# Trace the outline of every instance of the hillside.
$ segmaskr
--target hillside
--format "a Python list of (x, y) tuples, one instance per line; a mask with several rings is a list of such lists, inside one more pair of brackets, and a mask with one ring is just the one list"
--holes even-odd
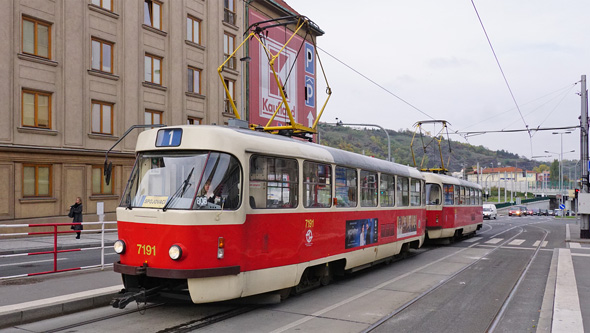
[[(468, 172), (479, 163), (480, 167), (498, 167), (498, 162), (503, 167), (517, 166), (530, 171), (539, 166), (540, 162), (534, 161), (503, 150), (493, 151), (481, 146), (477, 146), (450, 140), (451, 153), (449, 158), (449, 143), (446, 139), (441, 142), (442, 152), (445, 165), (451, 172), (461, 171), (464, 166)], [(387, 138), (383, 130), (370, 128), (363, 129), (358, 127), (354, 128), (346, 126), (336, 126), (319, 123), (319, 130), (320, 144), (387, 160), (388, 151)], [(396, 131), (388, 130), (391, 140), (391, 156), (394, 161), (401, 164), (413, 166), (412, 154), (410, 146), (414, 133), (408, 130)], [(437, 142), (432, 140), (432, 137), (424, 137), (424, 142), (433, 142), (426, 151), (425, 168), (435, 168), (440, 166), (440, 156)], [(422, 144), (418, 134), (414, 142), (414, 153), (416, 157), (416, 162), (419, 166), (425, 153), (422, 148)]]

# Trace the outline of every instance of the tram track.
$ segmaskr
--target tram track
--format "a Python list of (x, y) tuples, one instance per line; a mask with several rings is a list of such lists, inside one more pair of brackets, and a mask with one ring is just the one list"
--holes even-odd
[[(497, 237), (510, 231), (517, 229), (517, 233), (504, 241), (493, 248), (484, 256), (464, 267), (448, 277), (440, 283), (431, 287), (380, 319), (361, 332), (373, 332), (378, 331), (380, 326), (399, 315), (421, 300), (432, 294), (437, 290), (451, 282), (462, 273), (474, 267), (487, 257), (491, 255), (498, 250), (503, 248), (518, 237), (525, 232), (524, 228), (540, 222), (535, 222), (520, 226), (514, 226), (490, 236), (490, 239)], [(534, 252), (528, 260), (520, 272), (516, 281), (512, 286), (508, 295), (503, 301), (501, 307), (499, 307), (488, 327), (485, 332), (493, 332), (502, 319), (505, 312), (530, 268), (541, 248), (544, 240), (548, 237), (549, 231), (540, 227), (536, 227), (543, 230), (543, 236), (539, 243), (536, 247)], [(481, 244), (477, 243), (471, 245), (463, 250), (475, 247)]]

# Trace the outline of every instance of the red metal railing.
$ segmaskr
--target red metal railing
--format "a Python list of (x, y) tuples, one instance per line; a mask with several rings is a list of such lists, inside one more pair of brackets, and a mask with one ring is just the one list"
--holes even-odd
[[(104, 261), (105, 237), (105, 232), (116, 232), (117, 229), (105, 229), (105, 224), (116, 224), (116, 222), (110, 222), (62, 223), (32, 224), (4, 225), (0, 225), (0, 230), (7, 228), (28, 228), (51, 227), (53, 231), (43, 231), (23, 233), (0, 233), (0, 240), (8, 238), (14, 238), (18, 236), (28, 236), (53, 235), (53, 249), (49, 251), (29, 252), (4, 255), (0, 255), (0, 258), (23, 256), (40, 255), (53, 254), (53, 270), (41, 272), (37, 272), (5, 277), (0, 277), (0, 279), (4, 279), (27, 276), (32, 276), (53, 273), (100, 267), (104, 269), (105, 265)], [(101, 248), (101, 264), (88, 266), (62, 269), (57, 269), (58, 254), (69, 252), (76, 252), (88, 250), (95, 250)], [(101, 238), (100, 247), (90, 247), (58, 250), (58, 235), (63, 234), (71, 234), (76, 232), (91, 233), (101, 233)], [(57, 230), (61, 226), (66, 226), (70, 227), (77, 224), (84, 225), (101, 225), (101, 229), (85, 230), (81, 231), (73, 230)]]

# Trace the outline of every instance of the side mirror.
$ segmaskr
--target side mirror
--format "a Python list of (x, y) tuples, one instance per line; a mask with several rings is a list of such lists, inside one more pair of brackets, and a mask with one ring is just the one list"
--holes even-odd
[(105, 181), (106, 185), (109, 185), (111, 180), (112, 170), (112, 162), (108, 162), (108, 165), (106, 160), (105, 159), (104, 166), (104, 171)]

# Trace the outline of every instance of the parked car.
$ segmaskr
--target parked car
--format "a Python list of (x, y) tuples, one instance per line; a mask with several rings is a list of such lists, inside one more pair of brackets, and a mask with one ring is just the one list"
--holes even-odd
[(548, 210), (548, 216), (555, 216), (555, 211), (553, 210)]
[(518, 217), (526, 216), (527, 210), (525, 206), (514, 206), (509, 210), (508, 215), (511, 216), (520, 216)]
[(542, 216), (547, 216), (549, 215), (549, 211), (546, 209), (539, 209), (539, 214), (537, 215)]
[(527, 207), (526, 215), (531, 216), (535, 215), (536, 214), (535, 210), (531, 208), (529, 210)]
[(497, 217), (497, 210), (495, 205), (493, 204), (484, 204), (483, 207), (483, 218), (486, 219), (492, 219), (490, 218), (496, 219)]
[(555, 209), (554, 212), (554, 214), (552, 215), (557, 216), (562, 216), (562, 210), (560, 209)]

